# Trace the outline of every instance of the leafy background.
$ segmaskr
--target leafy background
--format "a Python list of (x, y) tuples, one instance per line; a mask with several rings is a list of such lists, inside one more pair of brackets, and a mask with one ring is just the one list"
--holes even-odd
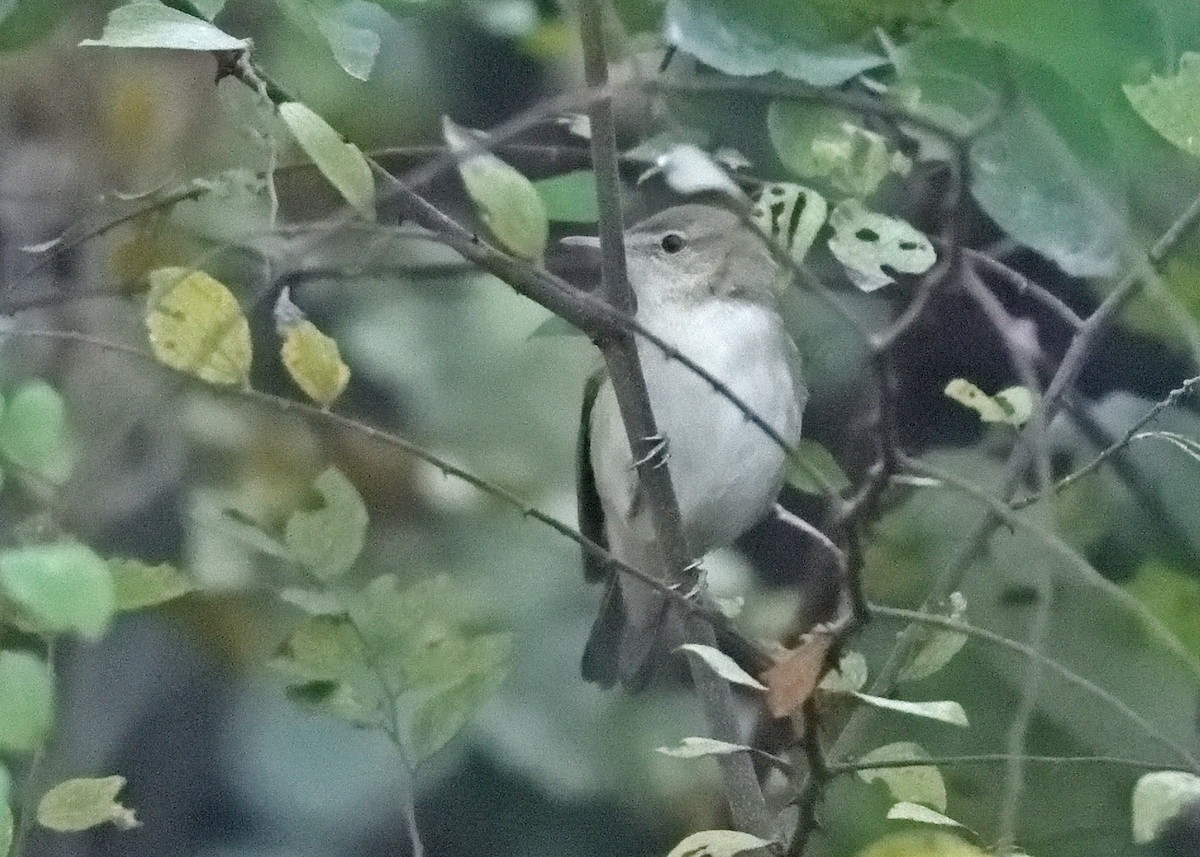
[[(31, 836), (27, 853), (376, 854), (407, 848), (398, 795), (416, 788), (418, 816), (431, 854), (663, 854), (689, 830), (721, 825), (720, 796), (711, 762), (670, 759), (649, 751), (703, 731), (692, 698), (680, 688), (628, 698), (581, 684), (576, 660), (595, 609), (571, 543), (425, 464), (331, 423), (277, 412), (250, 398), (204, 390), (120, 353), (46, 337), (12, 336), (3, 359), (8, 422), (27, 379), (46, 378), (64, 395), (70, 436), (58, 460), (21, 445), (61, 418), (43, 414), (23, 433), (0, 424), (3, 459), (69, 478), (62, 489), (0, 494), (0, 537), (14, 545), (38, 526), (43, 505), (99, 553), (176, 563), (195, 591), (159, 610), (123, 612), (103, 637), (62, 642), (55, 740), (36, 774), (40, 783), (119, 772), (142, 827)], [(342, 199), (288, 139), (308, 114), (270, 117), (245, 86), (228, 78), (216, 85), (208, 54), (76, 47), (103, 32), (108, 4), (0, 1), (0, 246), (6, 300), (31, 305), (3, 327), (71, 329), (140, 347), (139, 282), (148, 271), (198, 263), (236, 292), (258, 354), (278, 347), (272, 307), (278, 285), (337, 343), (353, 377), (336, 410), (394, 429), (567, 521), (573, 517), (573, 458), (579, 391), (595, 360), (583, 338), (531, 336), (547, 313), (403, 228), (387, 235), (339, 217)], [(675, 69), (697, 60), (730, 76), (768, 73), (827, 87), (867, 72), (890, 82), (896, 103), (977, 135), (970, 148), (971, 199), (962, 229), (971, 246), (991, 248), (1085, 314), (1187, 206), (1200, 183), (1194, 152), (1196, 80), (1189, 52), (1200, 52), (1200, 10), (1185, 0), (957, 0), (952, 3), (630, 0), (617, 4), (630, 49), (655, 68), (663, 32), (681, 49)], [(552, 4), (522, 1), (228, 3), (215, 21), (226, 32), (254, 39), (254, 57), (296, 99), (361, 149), (404, 171), (444, 140), (443, 115), (466, 128), (490, 128), (580, 80), (575, 24)], [(1044, 538), (1049, 530), (1081, 550), (1103, 574), (1156, 612), (1198, 657), (1199, 465), (1178, 450), (1150, 439), (1031, 518), (1039, 530), (998, 531), (963, 588), (972, 622), (1018, 640), (1026, 637), (1031, 594), (1048, 585), (1057, 595), (1044, 650), (1122, 699), (1164, 736), (1194, 750), (1198, 676)], [(284, 687), (298, 677), (271, 664), (304, 612), (273, 593), (308, 586), (304, 577), (264, 555), (232, 509), (278, 533), (331, 463), (363, 494), (370, 517), (363, 554), (345, 573), (347, 587), (394, 574), (404, 587), (448, 575), (450, 613), (473, 634), (514, 634), (508, 675), (465, 732), (408, 782), (385, 737), (293, 706)], [(1079, 385), (1086, 429), (1059, 423), (1049, 429), (1056, 466), (1079, 466), (1184, 378), (1196, 374), (1199, 246), (1189, 236), (1087, 363)], [(936, 138), (902, 154), (916, 162), (903, 176), (889, 148), (869, 143), (847, 172), (797, 176), (792, 153), (810, 150), (821, 126), (765, 94), (713, 93), (672, 96), (669, 115), (708, 147), (735, 146), (764, 176), (814, 181), (835, 196), (860, 194), (932, 233), (946, 224), (932, 201), (945, 176), (921, 157), (939, 155)], [(948, 296), (899, 348), (901, 426), (907, 447), (966, 480), (997, 485), (1006, 427), (992, 433), (940, 391), (957, 376), (992, 391), (1019, 382), (1000, 343), (970, 305)], [(1139, 772), (1107, 766), (1029, 766), (1017, 843), (1032, 855), (1150, 853), (1130, 841), (1129, 795)], [(957, 699), (972, 716), (969, 731), (876, 716), (861, 753), (890, 741), (913, 741), (938, 755), (998, 751), (1029, 664), (973, 641), (947, 669), (913, 687), (921, 699)], [(813, 393), (805, 426), (856, 478), (868, 460), (862, 432), (864, 352), (841, 322), (806, 292), (784, 299)], [(914, 607), (981, 513), (956, 495), (919, 490), (879, 521), (866, 561), (873, 598)], [(828, 592), (806, 553), (777, 531), (761, 530), (708, 564), (714, 587), (749, 593), (748, 624), (766, 635), (787, 627), (798, 609), (818, 616)], [(1028, 752), (1163, 760), (1162, 747), (1054, 677), (1043, 676)], [(820, 853), (852, 855), (890, 830), (884, 785), (837, 779), (821, 813)], [(947, 767), (950, 815), (988, 836), (995, 832), (1000, 767)], [(557, 235), (587, 229), (594, 216), (584, 181), (541, 185)], [(90, 232), (142, 203), (111, 194), (167, 194), (202, 176), (205, 193), (93, 237)], [(1034, 320), (1044, 354), (1061, 355), (1067, 331), (1019, 295), (1008, 307)], [(650, 101), (633, 95), (617, 104), (626, 144), (649, 137)], [(254, 388), (300, 398), (283, 369), (260, 358), (249, 369)], [(897, 298), (892, 291), (866, 296), (844, 289), (860, 316), (882, 326)], [(881, 619), (861, 640), (869, 663), (878, 664), (898, 627)], [(441, 175), (430, 192), (464, 218), (472, 211), (455, 179)], [(65, 233), (64, 250), (33, 271), (24, 248)], [(1197, 438), (1194, 412), (1173, 409), (1155, 426)], [(64, 627), (103, 631), (87, 597)], [(0, 674), (41, 682), (26, 664), (0, 664)], [(571, 142), (566, 129), (544, 124), (531, 138)], [(653, 180), (629, 204), (636, 211), (661, 192)], [(256, 175), (275, 167), (277, 201)], [(6, 757), (19, 784), (30, 757)], [(288, 228), (269, 228), (274, 203)]]

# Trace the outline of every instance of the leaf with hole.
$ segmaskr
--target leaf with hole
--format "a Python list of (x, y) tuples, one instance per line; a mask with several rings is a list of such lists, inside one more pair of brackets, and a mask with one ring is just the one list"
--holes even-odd
[(798, 265), (803, 263), (828, 215), (828, 203), (822, 195), (812, 189), (796, 183), (765, 183), (755, 198), (750, 219), (784, 251)]
[(993, 396), (989, 396), (968, 380), (961, 378), (955, 378), (948, 383), (944, 390), (946, 396), (973, 410), (977, 411), (983, 423), (1001, 423), (1019, 427), (1029, 420), (1032, 415), (1034, 404), (1032, 393), (1025, 387), (1010, 387), (1000, 391)]
[(859, 201), (851, 199), (841, 203), (830, 213), (829, 222), (835, 233), (828, 243), (831, 252), (845, 268), (850, 280), (864, 292), (873, 292), (896, 281), (888, 270), (911, 275), (922, 274), (936, 263), (936, 253), (929, 239), (902, 219), (869, 211)]
[(37, 821), (43, 827), (60, 832), (78, 832), (110, 822), (119, 829), (126, 830), (139, 826), (134, 811), (117, 801), (117, 795), (127, 782), (121, 775), (99, 778), (84, 778), (70, 779), (58, 784), (44, 794), (37, 807)]
[(217, 385), (244, 385), (248, 382), (252, 353), (249, 324), (236, 299), (227, 287), (203, 271), (169, 267), (150, 272), (149, 278), (151, 286), (144, 319), (154, 356), (165, 365)]

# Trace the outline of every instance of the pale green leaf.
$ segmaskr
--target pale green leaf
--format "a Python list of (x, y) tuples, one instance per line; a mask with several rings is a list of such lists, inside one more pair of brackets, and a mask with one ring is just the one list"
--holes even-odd
[(11, 809), (7, 802), (0, 805), (0, 857), (7, 857), (10, 853), (14, 838), (14, 817)]
[[(882, 781), (887, 787), (894, 799), (898, 801), (924, 805), (943, 812), (947, 805), (947, 795), (944, 781), (936, 766), (919, 764), (904, 767), (869, 768), (857, 770), (858, 776), (867, 782)], [(920, 746), (910, 742), (896, 742), (875, 749), (860, 758), (859, 763), (904, 761), (911, 759), (929, 759), (929, 754)]]
[(290, 19), (309, 36), (324, 42), (328, 45), (337, 63), (346, 73), (359, 80), (368, 80), (380, 47), (380, 36), (372, 30), (355, 24), (350, 17), (353, 12), (353, 4), (339, 0), (276, 0)]
[(177, 598), (191, 591), (192, 586), (185, 576), (169, 563), (152, 565), (135, 559), (109, 559), (108, 567), (115, 587), (116, 606), (118, 610), (129, 611), (157, 605)]
[(91, 639), (100, 637), (108, 627), (116, 609), (116, 599), (114, 585), (107, 563), (86, 546), (72, 543), (36, 545), (0, 552), (0, 591), (6, 600), (19, 608), (21, 621), (37, 632), (56, 633), (72, 631)]
[(807, 180), (819, 180), (842, 195), (863, 198), (873, 195), (884, 179), (892, 172), (905, 173), (911, 165), (906, 158), (890, 151), (885, 136), (865, 128), (852, 114), (819, 104), (777, 100), (769, 107), (767, 119), (771, 143), (780, 160), (794, 175)]
[(1132, 795), (1132, 835), (1135, 843), (1146, 844), (1154, 840), (1177, 817), (1186, 809), (1200, 802), (1200, 778), (1194, 774), (1181, 771), (1159, 771), (1146, 774), (1138, 780)]
[(475, 675), (460, 683), (435, 693), (419, 705), (414, 714), (412, 724), (412, 741), (419, 761), (426, 760), (453, 739), (493, 694), (505, 676), (505, 672), (489, 672)]
[(841, 493), (850, 487), (850, 481), (830, 452), (821, 444), (808, 438), (802, 438), (795, 448), (793, 457), (790, 461), (787, 478), (788, 484), (800, 491), (807, 493), (822, 494), (827, 488), (835, 493)]
[(793, 183), (768, 183), (763, 185), (751, 212), (751, 220), (798, 264), (803, 263), (827, 217), (829, 204), (821, 194), (805, 186)]
[[(419, 644), (410, 646), (397, 653), (408, 677), (417, 686), (424, 689), (442, 689), (471, 680), (480, 675), (506, 676), (512, 657), (512, 635), (508, 633), (465, 635), (461, 628), (446, 628), (444, 632)], [(447, 615), (446, 605), (440, 607), (442, 614)]]
[(30, 653), (13, 651), (0, 651), (0, 749), (16, 753), (30, 753), (40, 745), (51, 728), (54, 718), (54, 688), (52, 675), (46, 663)]
[[(919, 629), (919, 638), (906, 664), (897, 675), (897, 682), (910, 682), (925, 678), (938, 672), (960, 651), (967, 641), (967, 635), (959, 632), (925, 626)], [(961, 621), (965, 614), (966, 602), (961, 592), (951, 593), (946, 614), (950, 619)]]
[(352, 687), (349, 683), (327, 680), (318, 680), (287, 686), (286, 697), (295, 704), (317, 714), (330, 717), (363, 727), (378, 727), (384, 722), (380, 708), (380, 701), (374, 693), (367, 702), (356, 692), (361, 686)]
[(342, 359), (336, 341), (319, 330), (311, 321), (305, 319), (282, 329), (281, 359), (289, 375), (307, 396), (324, 409), (328, 409), (338, 398), (349, 383), (350, 369)]
[(297, 511), (290, 516), (285, 526), (285, 543), (293, 558), (308, 568), (320, 578), (327, 580), (340, 576), (349, 569), (362, 551), (368, 522), (368, 514), (363, 500), (351, 482), (335, 468), (328, 468), (317, 477), (313, 484), (314, 489), (321, 499), (321, 507), (311, 511), (305, 510)]
[(0, 412), (0, 455), (13, 463), (57, 482), (64, 480), (70, 471), (72, 457), (67, 438), (64, 402), (60, 394), (45, 382), (35, 381), (23, 385), (11, 393)]
[(81, 46), (104, 46), (124, 48), (158, 48), (197, 51), (224, 51), (249, 49), (250, 42), (227, 34), (207, 21), (157, 2), (135, 1), (110, 12), (100, 39), (86, 39), (80, 42)]
[[(902, 820), (960, 829), (969, 830), (969, 828), (941, 813), (921, 804), (901, 801), (890, 807), (886, 817), (892, 820)], [(1015, 853), (1012, 857), (1018, 857)]]
[(896, 281), (885, 269), (907, 274), (921, 274), (933, 266), (937, 258), (933, 246), (926, 236), (901, 219), (869, 211), (857, 200), (849, 199), (835, 207), (828, 218), (835, 235), (827, 242), (831, 252), (845, 268), (852, 282), (864, 291), (871, 292)]
[(1200, 112), (1196, 109), (1200, 100), (1200, 53), (1185, 52), (1180, 56), (1178, 71), (1173, 75), (1163, 76), (1153, 75), (1149, 81), (1139, 84), (1124, 83), (1122, 88), (1131, 106), (1151, 127), (1172, 144), (1193, 156), (1200, 157)]
[(903, 713), (913, 716), (939, 721), (965, 728), (969, 726), (967, 715), (961, 705), (955, 701), (941, 701), (913, 702), (875, 696), (854, 691), (853, 696), (863, 702), (877, 708)]
[(548, 241), (548, 219), (545, 203), (529, 179), (484, 148), (470, 132), (444, 117), (443, 122), (444, 136), (450, 149), (458, 158), (458, 169), (467, 192), (478, 208), (481, 219), (498, 241), (511, 252), (523, 258), (541, 260)]
[(665, 183), (681, 197), (704, 193), (720, 193), (740, 203), (746, 198), (741, 188), (729, 176), (725, 168), (710, 155), (699, 147), (690, 143), (681, 143), (673, 146), (657, 156), (654, 165), (639, 176), (639, 183), (655, 175), (661, 174)]
[(748, 752), (751, 748), (747, 746), (703, 737), (684, 737), (679, 747), (658, 747), (655, 751), (671, 757), (687, 759), (718, 755), (728, 755), (740, 752)]
[(589, 170), (579, 170), (562, 175), (540, 180), (533, 183), (545, 205), (549, 219), (557, 222), (580, 223), (595, 223), (599, 218), (594, 173)]
[(60, 832), (77, 832), (110, 822), (120, 829), (127, 830), (139, 825), (134, 812), (121, 804), (115, 799), (127, 780), (119, 775), (100, 778), (80, 778), (67, 780), (51, 788), (40, 800), (37, 809), (37, 821), (44, 827)]
[(355, 672), (366, 665), (366, 652), (359, 636), (346, 616), (318, 615), (309, 618), (300, 624), (289, 636), (274, 659), (273, 664), (290, 675), (308, 681), (341, 681), (352, 677)]
[(955, 378), (948, 383), (944, 390), (946, 396), (979, 413), (981, 421), (988, 423), (1002, 423), (1018, 427), (1026, 423), (1032, 414), (1033, 406), (1033, 397), (1030, 391), (1022, 387), (1011, 387), (1001, 391), (994, 396), (989, 396), (974, 384), (962, 378)]
[(769, 847), (772, 843), (751, 834), (733, 830), (706, 830), (689, 835), (672, 849), (666, 857), (732, 857), (750, 850)]
[(369, 164), (356, 146), (346, 142), (325, 120), (301, 102), (287, 102), (278, 106), (280, 115), (299, 144), (325, 178), (334, 186), (347, 202), (367, 219), (375, 220), (375, 185)]
[(214, 384), (243, 385), (248, 381), (252, 355), (252, 348), (248, 321), (236, 299), (227, 287), (203, 271), (169, 267), (150, 272), (149, 279), (151, 286), (144, 319), (153, 353), (161, 363)]
[(699, 644), (686, 644), (679, 647), (679, 650), (685, 651), (698, 657), (715, 674), (729, 682), (765, 691), (767, 687), (743, 670), (734, 660), (724, 653), (712, 647)]
[(844, 653), (841, 658), (837, 669), (828, 672), (818, 686), (821, 690), (837, 693), (852, 693), (859, 690), (866, 684), (868, 673), (865, 657), (860, 653), (852, 650)]

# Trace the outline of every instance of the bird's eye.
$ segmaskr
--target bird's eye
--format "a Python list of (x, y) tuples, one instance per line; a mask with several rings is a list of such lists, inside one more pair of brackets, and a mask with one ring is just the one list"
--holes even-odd
[(667, 233), (661, 240), (660, 245), (665, 252), (672, 254), (680, 252), (686, 246), (686, 241), (684, 237), (677, 233)]

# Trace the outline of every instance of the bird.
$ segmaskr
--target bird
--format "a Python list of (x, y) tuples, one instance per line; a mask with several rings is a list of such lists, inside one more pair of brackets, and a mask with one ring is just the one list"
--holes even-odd
[[(777, 291), (787, 278), (762, 236), (749, 229), (735, 211), (711, 205), (690, 203), (669, 207), (631, 226), (624, 235), (628, 280), (636, 299), (635, 320), (721, 381), (792, 449), (799, 441), (807, 393), (798, 353), (777, 309)], [(693, 558), (727, 545), (764, 517), (775, 501), (785, 478), (789, 453), (698, 373), (641, 336), (636, 345), (679, 508), (686, 541)], [(577, 457), (580, 532), (626, 564), (660, 576), (666, 566), (640, 482), (611, 381), (602, 369), (585, 384)], [(584, 551), (584, 576), (591, 582), (606, 580), (605, 593), (582, 657), (583, 678), (607, 688), (619, 682), (631, 692), (644, 686), (670, 647), (684, 642), (681, 618), (664, 594), (631, 576), (607, 570), (603, 561)]]

